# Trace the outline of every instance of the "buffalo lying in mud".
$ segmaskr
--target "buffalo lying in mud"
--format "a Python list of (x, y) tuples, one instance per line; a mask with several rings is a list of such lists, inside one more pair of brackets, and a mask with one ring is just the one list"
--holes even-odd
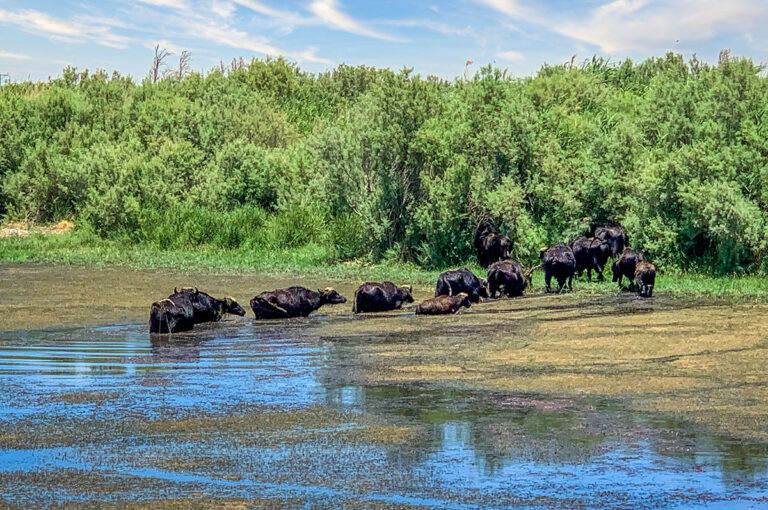
[(354, 313), (376, 312), (400, 309), (404, 303), (411, 303), (414, 301), (412, 295), (412, 289), (410, 285), (398, 287), (392, 282), (386, 281), (381, 283), (373, 282), (369, 282), (365, 283), (358, 288), (354, 294), (353, 309)]
[(470, 297), (465, 293), (461, 293), (453, 296), (441, 295), (427, 300), (419, 304), (415, 312), (416, 314), (429, 315), (438, 315), (453, 314), (457, 313), (460, 308), (464, 307), (469, 308), (471, 305)]
[(541, 249), (539, 254), (545, 274), (545, 283), (547, 292), (551, 292), (551, 282), (552, 278), (556, 279), (558, 283), (558, 287), (557, 292), (561, 292), (567, 283), (569, 289), (572, 290), (572, 282), (576, 267), (576, 260), (572, 249), (567, 245), (563, 243), (559, 243), (551, 248), (546, 247)]
[(527, 285), (527, 280), (530, 275), (526, 276), (520, 263), (515, 260), (504, 260), (493, 263), (488, 270), (487, 276), (488, 280), (488, 293), (491, 298), (495, 298), (497, 292), (509, 297), (516, 297), (522, 295)]
[(616, 257), (623, 252), (623, 250), (629, 246), (629, 240), (627, 232), (625, 228), (619, 225), (609, 225), (595, 228), (594, 233), (594, 238), (607, 242), (610, 247), (610, 252), (612, 257)]
[(439, 275), (436, 286), (435, 297), (442, 295), (453, 296), (463, 292), (468, 295), (471, 303), (478, 303), (481, 298), (489, 298), (487, 283), (485, 280), (479, 278), (466, 268), (460, 268), (462, 269), (445, 271)]
[(652, 296), (655, 283), (656, 269), (653, 264), (646, 262), (637, 263), (634, 274), (634, 279), (638, 296), (651, 298)]
[(509, 252), (512, 247), (512, 242), (510, 238), (505, 235), (500, 235), (493, 226), (486, 222), (479, 224), (475, 232), (474, 244), (477, 251), (478, 261), (482, 267), (487, 267), (494, 262), (509, 258)]
[(622, 288), (622, 280), (625, 275), (630, 282), (630, 290), (634, 290), (634, 279), (636, 266), (645, 261), (642, 252), (627, 248), (622, 252), (620, 257), (612, 264), (613, 282), (618, 282), (619, 287)]
[(225, 314), (246, 315), (243, 309), (231, 296), (220, 299), (215, 298), (195, 288), (183, 288), (179, 291), (174, 288), (174, 293), (166, 299), (151, 304), (149, 327), (150, 333), (172, 333), (191, 330), (195, 324), (220, 320)]
[(296, 317), (305, 317), (325, 304), (343, 304), (347, 300), (332, 288), (315, 291), (299, 286), (294, 286), (289, 288), (260, 293), (249, 302), (257, 319), (274, 319)]
[(582, 236), (572, 241), (570, 245), (573, 252), (576, 263), (575, 273), (580, 277), (585, 269), (587, 272), (588, 281), (591, 281), (591, 277), (592, 269), (596, 271), (598, 281), (603, 281), (603, 270), (611, 254), (611, 250), (610, 243), (604, 240), (596, 238), (587, 238)]

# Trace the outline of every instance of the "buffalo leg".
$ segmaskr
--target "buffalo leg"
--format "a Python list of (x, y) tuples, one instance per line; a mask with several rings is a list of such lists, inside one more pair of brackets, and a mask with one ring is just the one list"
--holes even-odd
[(548, 273), (545, 273), (545, 282), (546, 292), (549, 293), (551, 292), (551, 285), (552, 275)]

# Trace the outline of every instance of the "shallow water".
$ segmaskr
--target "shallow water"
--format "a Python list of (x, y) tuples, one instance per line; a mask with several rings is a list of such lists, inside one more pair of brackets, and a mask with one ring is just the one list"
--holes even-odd
[[(589, 356), (581, 338), (599, 339), (597, 324), (618, 313), (642, 324), (686, 330), (687, 324), (666, 322), (667, 314), (681, 313), (677, 304), (659, 300), (642, 302), (623, 297), (608, 302), (546, 296), (491, 303), (450, 318), (421, 318), (406, 312), (355, 318), (342, 306), (306, 319), (258, 322), (238, 317), (175, 336), (148, 336), (139, 298), (112, 322), (85, 303), (65, 308), (87, 325), (50, 326), (51, 312), (44, 312), (44, 327), (19, 329), (13, 318), (0, 334), (0, 500), (21, 507), (71, 503), (121, 506), (127, 501), (162, 507), (190, 501), (215, 505), (390, 507), (490, 508), (515, 507), (689, 507), (748, 508), (768, 505), (768, 446), (760, 441), (707, 429), (665, 413), (642, 411), (622, 395), (539, 392), (509, 386), (523, 370), (505, 351), (525, 350), (532, 381), (541, 378), (536, 354), (527, 352), (550, 336), (549, 328), (573, 332), (568, 340)], [(585, 377), (597, 376), (607, 362), (636, 369), (631, 360), (646, 353), (624, 353), (620, 359), (601, 359), (575, 369)], [(140, 273), (130, 278), (136, 289), (152, 296), (171, 280)], [(21, 266), (27, 285), (17, 278), (13, 285), (29, 294), (48, 269)], [(238, 285), (268, 289), (277, 280), (252, 275)], [(717, 316), (718, 310), (688, 304), (682, 314)], [(86, 278), (78, 268), (62, 268), (67, 286)], [(87, 286), (107, 285), (116, 275), (108, 271), (103, 282), (89, 273)], [(10, 285), (0, 280), (0, 311), (9, 300)], [(545, 374), (557, 373), (557, 362), (550, 349)], [(52, 295), (66, 295), (66, 290), (48, 282)], [(504, 359), (503, 365), (486, 367), (491, 359)], [(216, 277), (192, 276), (196, 284)]]

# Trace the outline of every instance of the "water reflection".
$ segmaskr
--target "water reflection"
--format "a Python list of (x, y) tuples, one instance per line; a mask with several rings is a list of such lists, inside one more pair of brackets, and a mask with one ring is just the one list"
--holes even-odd
[(83, 494), (72, 481), (76, 473), (111, 473), (112, 478), (87, 483), (99, 487), (86, 492), (88, 499), (107, 500), (114, 497), (112, 491), (138, 476), (134, 490), (120, 497), (143, 498), (157, 493), (158, 486), (177, 497), (203, 492), (277, 499), (291, 498), (317, 505), (341, 499), (449, 507), (534, 504), (556, 506), (621, 504), (636, 507), (707, 501), (730, 502), (757, 501), (767, 489), (768, 447), (694, 433), (681, 423), (623, 410), (611, 401), (545, 398), (532, 394), (479, 391), (433, 384), (366, 384), (372, 343), (355, 337), (318, 340), (312, 327), (331, 319), (321, 317), (308, 320), (259, 324), (235, 320), (186, 335), (148, 337), (142, 325), (104, 328), (66, 328), (0, 334), (0, 444), (0, 494), (14, 504), (39, 504), (34, 487), (47, 486), (54, 501), (78, 500)]

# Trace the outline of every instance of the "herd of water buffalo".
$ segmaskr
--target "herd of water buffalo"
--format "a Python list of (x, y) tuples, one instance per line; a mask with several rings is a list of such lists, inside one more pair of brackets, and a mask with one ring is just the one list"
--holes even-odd
[[(455, 313), (461, 308), (488, 298), (520, 296), (531, 283), (532, 273), (538, 269), (544, 270), (546, 291), (552, 293), (552, 279), (557, 280), (557, 293), (567, 286), (571, 290), (573, 277), (586, 271), (590, 281), (595, 270), (599, 281), (603, 281), (603, 271), (609, 259), (615, 260), (612, 265), (613, 279), (621, 289), (623, 277), (628, 277), (630, 290), (636, 290), (640, 297), (652, 297), (656, 270), (653, 264), (646, 262), (641, 252), (628, 248), (629, 240), (626, 230), (619, 225), (606, 225), (592, 228), (589, 237), (583, 236), (568, 243), (561, 243), (539, 250), (540, 264), (526, 271), (519, 262), (510, 258), (511, 240), (486, 222), (476, 229), (474, 243), (480, 264), (487, 269), (487, 280), (478, 277), (466, 268), (447, 271), (440, 274), (436, 286), (435, 297), (424, 301), (416, 307), (416, 314), (434, 315)], [(220, 320), (226, 314), (245, 315), (245, 310), (231, 297), (217, 299), (195, 288), (181, 288), (165, 299), (151, 304), (149, 325), (150, 333), (171, 333), (191, 330), (195, 324)], [(317, 291), (298, 286), (260, 293), (249, 302), (256, 319), (280, 319), (307, 316), (325, 304), (344, 304), (347, 300), (332, 288)], [(397, 286), (391, 282), (369, 282), (362, 285), (355, 291), (352, 309), (354, 313), (380, 312), (400, 309), (404, 304), (414, 302), (411, 286)]]

